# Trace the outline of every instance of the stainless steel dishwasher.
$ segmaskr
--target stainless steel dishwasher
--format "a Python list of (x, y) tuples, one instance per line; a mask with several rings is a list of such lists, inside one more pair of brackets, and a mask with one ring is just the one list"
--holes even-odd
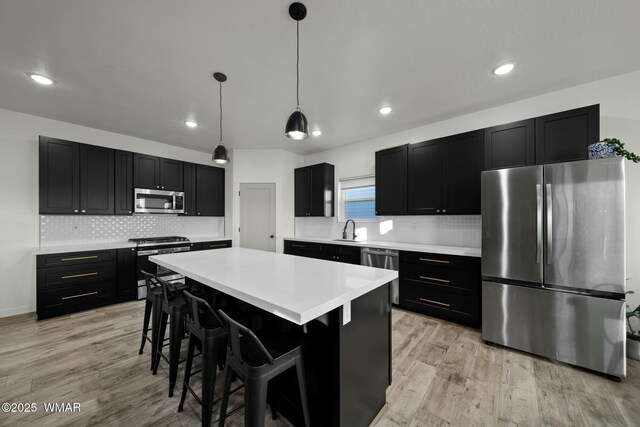
[[(397, 271), (399, 270), (399, 254), (397, 250), (372, 248), (363, 248), (361, 252), (361, 265)], [(391, 283), (391, 300), (393, 304), (399, 304), (399, 279), (394, 279)]]

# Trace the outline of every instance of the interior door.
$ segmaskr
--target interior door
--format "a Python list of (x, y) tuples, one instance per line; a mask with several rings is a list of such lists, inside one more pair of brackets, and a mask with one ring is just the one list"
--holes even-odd
[(543, 277), (543, 249), (542, 245), (543, 221), (543, 169), (541, 165), (481, 172), (482, 196), (482, 277), (496, 279), (502, 281), (527, 282), (531, 284), (541, 284)]
[(240, 246), (246, 248), (275, 252), (276, 247), (275, 232), (275, 183), (261, 183), (259, 184), (240, 184)]
[(608, 159), (590, 160), (544, 165), (545, 191), (545, 286), (555, 286), (573, 288), (584, 291), (597, 291), (624, 294), (625, 284), (625, 250), (624, 246), (625, 226), (624, 166), (622, 157)]

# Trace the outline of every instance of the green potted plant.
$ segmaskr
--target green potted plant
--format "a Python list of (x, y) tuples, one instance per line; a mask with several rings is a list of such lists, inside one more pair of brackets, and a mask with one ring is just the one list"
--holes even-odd
[(588, 158), (593, 159), (606, 158), (610, 157), (621, 156), (635, 163), (640, 163), (640, 156), (636, 155), (636, 154), (625, 149), (625, 144), (616, 138), (605, 138), (603, 140), (588, 146)]
[[(638, 319), (634, 321), (640, 321), (640, 305), (633, 310), (627, 305), (627, 324), (628, 328), (627, 335), (627, 356), (636, 360), (640, 360), (640, 328), (635, 330), (632, 324), (633, 319)], [(633, 291), (628, 291), (627, 294), (633, 294)]]

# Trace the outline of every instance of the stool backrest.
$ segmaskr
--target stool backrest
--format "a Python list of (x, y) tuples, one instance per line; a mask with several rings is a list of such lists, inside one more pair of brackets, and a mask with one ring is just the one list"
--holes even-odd
[(174, 285), (167, 281), (162, 279), (156, 275), (147, 272), (141, 269), (141, 272), (145, 278), (145, 282), (147, 289), (147, 294), (150, 295), (150, 292), (154, 289), (160, 288), (162, 292), (162, 299), (165, 304), (169, 304), (169, 299), (168, 297), (170, 293), (174, 293), (179, 294), (178, 289)]
[[(231, 354), (239, 357), (241, 362), (245, 360), (250, 360), (259, 364), (263, 364), (268, 363), (273, 365), (274, 359), (256, 335), (248, 328), (229, 317), (224, 311), (219, 310), (220, 317), (226, 322), (229, 343)], [(241, 338), (243, 338), (243, 342), (241, 345)]]
[(223, 327), (225, 322), (216, 314), (207, 301), (194, 295), (187, 291), (183, 291), (183, 294), (188, 303), (189, 310), (189, 314), (195, 327), (202, 329), (213, 329)]
[(142, 275), (144, 276), (146, 288), (147, 290), (147, 295), (150, 296), (152, 292), (152, 290), (160, 288), (160, 285), (157, 279), (156, 275), (147, 272), (143, 270), (141, 270)]

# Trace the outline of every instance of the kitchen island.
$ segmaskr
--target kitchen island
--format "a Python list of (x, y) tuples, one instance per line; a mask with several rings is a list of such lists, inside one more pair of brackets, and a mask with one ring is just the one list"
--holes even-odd
[[(298, 331), (302, 340), (312, 425), (325, 426), (367, 426), (384, 405), (386, 388), (391, 382), (391, 320), (389, 282), (397, 277), (397, 272), (393, 271), (241, 248), (228, 248), (211, 251), (152, 256), (150, 260), (233, 299), (252, 307), (251, 318), (261, 317), (257, 324), (271, 325), (274, 318), (289, 325), (292, 334)], [(296, 425), (301, 424), (297, 393), (288, 393), (284, 390), (277, 409)]]

